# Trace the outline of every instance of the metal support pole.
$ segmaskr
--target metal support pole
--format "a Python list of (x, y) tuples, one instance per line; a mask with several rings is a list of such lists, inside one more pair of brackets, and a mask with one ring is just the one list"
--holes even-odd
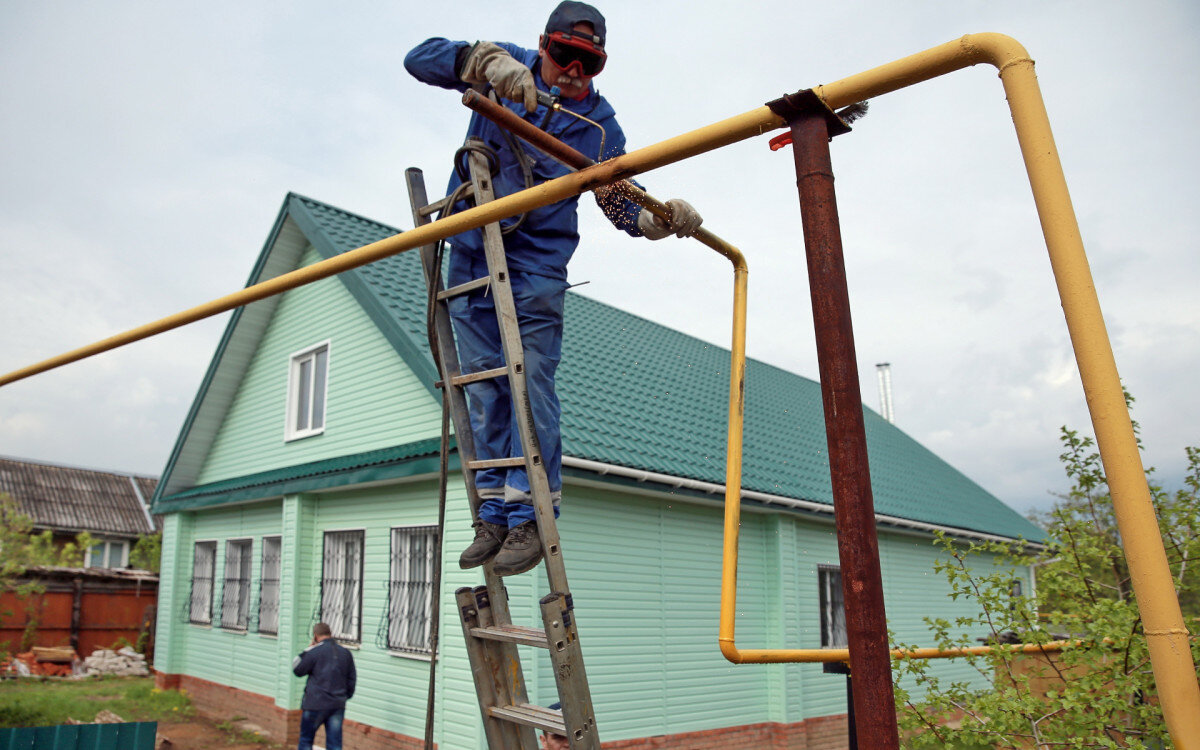
[(871, 750), (895, 750), (899, 745), (880, 565), (857, 366), (829, 148), (830, 127), (826, 119), (834, 114), (820, 102), (788, 115), (793, 142), (818, 353), (844, 597), (851, 670), (854, 676), (853, 707), (857, 735)]

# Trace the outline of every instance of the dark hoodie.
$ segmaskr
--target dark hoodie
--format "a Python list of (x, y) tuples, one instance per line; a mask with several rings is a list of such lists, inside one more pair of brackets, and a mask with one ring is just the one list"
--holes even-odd
[(302, 710), (326, 710), (343, 708), (355, 692), (356, 672), (352, 654), (332, 638), (326, 639), (302, 651), (293, 662), (293, 673), (299, 677), (307, 675), (308, 679), (301, 706)]

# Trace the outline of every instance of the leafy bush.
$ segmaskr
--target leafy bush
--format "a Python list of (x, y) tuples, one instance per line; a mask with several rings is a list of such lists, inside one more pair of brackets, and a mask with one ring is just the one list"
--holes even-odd
[[(966, 543), (940, 535), (936, 543), (946, 555), (936, 567), (950, 582), (953, 598), (965, 597), (979, 604), (979, 616), (954, 619), (924, 618), (939, 648), (972, 646), (963, 630), (982, 627), (994, 642), (1044, 643), (1064, 638), (1072, 644), (1056, 655), (1021, 655), (1003, 649), (967, 661), (993, 684), (982, 691), (964, 683), (942, 683), (923, 660), (896, 660), (896, 674), (909, 676), (924, 694), (920, 699), (897, 687), (898, 713), (907, 748), (986, 747), (998, 750), (1036, 748), (1171, 748), (1155, 689), (1147, 645), (1103, 469), (1093, 440), (1063, 427), (1061, 460), (1073, 486), (1046, 515), (1033, 519), (1044, 525), (1049, 539), (1041, 552), (1018, 543), (984, 542)], [(1188, 447), (1188, 471), (1182, 488), (1170, 494), (1153, 481), (1153, 468), (1147, 471), (1151, 494), (1184, 616), (1200, 616), (1200, 579), (1195, 562), (1200, 556), (1200, 449)], [(1036, 596), (1014, 595), (1014, 569), (1035, 566)], [(1200, 663), (1200, 640), (1192, 639), (1193, 658)], [(982, 564), (985, 555), (994, 555), (999, 565)]]

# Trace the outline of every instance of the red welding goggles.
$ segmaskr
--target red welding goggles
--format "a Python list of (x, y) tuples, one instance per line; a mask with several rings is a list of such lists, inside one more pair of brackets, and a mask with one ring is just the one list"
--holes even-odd
[(595, 42), (592, 36), (579, 33), (570, 34), (564, 32), (556, 31), (550, 33), (545, 39), (544, 50), (554, 64), (568, 73), (578, 62), (579, 74), (586, 76), (595, 76), (603, 70), (607, 56), (603, 47)]

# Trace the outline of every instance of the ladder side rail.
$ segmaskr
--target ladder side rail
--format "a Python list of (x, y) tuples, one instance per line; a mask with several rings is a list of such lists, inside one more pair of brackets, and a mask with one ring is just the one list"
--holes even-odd
[[(482, 719), (485, 737), (489, 750), (532, 750), (535, 746), (525, 741), (529, 739), (519, 727), (494, 717), (490, 710), (492, 706), (509, 703), (511, 697), (501, 676), (500, 666), (503, 662), (488, 642), (472, 637), (470, 630), (488, 619), (485, 609), (487, 600), (486, 588), (480, 587), (484, 591), (463, 587), (455, 591), (455, 598), (463, 630), (467, 653)], [(480, 607), (480, 593), (485, 607)]]
[[(545, 467), (543, 463), (525, 378), (523, 350), (501, 231), (498, 222), (483, 227), (484, 250), (492, 280), (492, 287), (504, 355), (509, 374), (514, 413), (523, 447), (523, 452), (540, 536), (545, 556), (546, 571), (551, 591), (568, 594), (569, 590)], [(479, 202), (492, 200), (494, 196), (486, 158), (477, 151), (471, 151), (469, 158), (470, 175)]]
[[(465, 390), (460, 386), (453, 386), (449, 380), (462, 372), (450, 319), (447, 299), (438, 299), (434, 308), (435, 334), (437, 338), (443, 384), (449, 398), (463, 477), (473, 520), (478, 518), (478, 512), (482, 503), (475, 482), (475, 472), (467, 465), (476, 458), (474, 436), (471, 430)], [(422, 212), (428, 201), (422, 171), (414, 167), (405, 171), (415, 227), (431, 223), (430, 216)], [(493, 616), (498, 624), (511, 624), (507, 595), (500, 578), (492, 573), (490, 564), (484, 567), (485, 582), (489, 592)], [(443, 287), (441, 271), (433, 266), (436, 260), (436, 247), (432, 244), (419, 248), (427, 286), (433, 282), (439, 292)]]
[[(434, 306), (434, 331), (438, 346), (439, 370), (451, 404), (451, 414), (472, 516), (476, 516), (481, 503), (475, 486), (473, 473), (466, 469), (467, 460), (475, 458), (474, 441), (469, 424), (469, 416), (460, 394), (448, 385), (450, 379), (459, 373), (461, 368), (459, 361), (445, 301), (440, 299)], [(408, 168), (405, 173), (412, 209), (414, 228), (431, 223), (432, 219), (421, 211), (427, 204), (428, 200), (422, 172), (415, 168)], [(433, 267), (436, 261), (436, 244), (420, 246), (419, 251), (427, 289), (432, 285), (435, 294), (443, 289), (441, 270)]]
[(590, 692), (577, 632), (571, 595), (551, 593), (541, 599), (540, 604), (551, 663), (561, 704), (562, 719), (570, 750), (600, 750), (600, 744)]
[[(600, 750), (590, 692), (574, 622), (574, 614), (548, 482), (536, 431), (525, 377), (523, 348), (500, 226), (495, 223), (483, 227), (484, 248), (489, 270), (505, 360), (508, 370), (514, 411), (521, 438), (529, 483), (545, 559), (546, 571), (551, 593), (541, 601), (542, 614), (569, 744), (571, 750)], [(477, 199), (481, 202), (494, 199), (487, 159), (477, 151), (471, 151), (468, 162), (470, 175)]]

